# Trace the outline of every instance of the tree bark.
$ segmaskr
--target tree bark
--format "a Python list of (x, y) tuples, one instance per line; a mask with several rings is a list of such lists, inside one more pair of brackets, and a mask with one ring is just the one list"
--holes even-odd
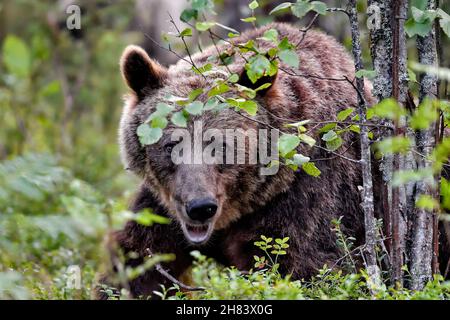
[[(422, 289), (426, 283), (432, 277), (433, 231), (433, 213), (421, 208), (416, 208), (413, 212), (412, 231), (411, 240), (412, 240), (410, 269), (411, 273), (411, 289), (418, 290)], [(428, 129), (417, 131), (416, 139), (417, 149), (423, 156), (418, 160), (420, 170), (431, 166), (432, 164), (428, 157), (431, 153), (435, 145), (436, 129), (434, 122)], [(437, 66), (437, 52), (435, 34), (435, 30), (433, 27), (429, 34), (423, 37), (417, 35), (417, 43), (419, 63), (427, 65)], [(420, 102), (429, 97), (430, 99), (437, 96), (437, 77), (429, 74), (423, 74), (420, 79)], [(419, 181), (416, 186), (417, 192), (417, 196), (426, 195), (436, 197), (434, 186), (424, 181)], [(436, 9), (436, 0), (428, 0), (427, 9), (432, 10)]]
[[(403, 0), (394, 1), (384, 0), (369, 0), (368, 12), (370, 16), (369, 25), (371, 43), (370, 47), (374, 70), (377, 74), (373, 82), (373, 93), (379, 101), (393, 96), (399, 103), (404, 105), (407, 97), (408, 81), (406, 62), (407, 58), (405, 33), (403, 25), (407, 14), (407, 1)], [(381, 177), (380, 182), (381, 197), (383, 212), (378, 215), (384, 219), (384, 230), (388, 237), (386, 245), (390, 252), (391, 264), (391, 282), (401, 284), (403, 276), (402, 272), (403, 260), (405, 249), (406, 221), (407, 214), (412, 205), (412, 199), (413, 185), (392, 187), (391, 183), (394, 171), (416, 167), (411, 153), (406, 155), (384, 155), (380, 162)], [(395, 123), (395, 135), (405, 135), (404, 119), (400, 119), (399, 123)], [(380, 135), (379, 140), (391, 136), (391, 132), (386, 131)], [(386, 121), (382, 124), (393, 125), (391, 121)]]
[[(376, 250), (377, 236), (376, 223), (374, 215), (374, 201), (371, 164), (371, 158), (370, 143), (368, 135), (368, 127), (364, 125), (366, 121), (366, 117), (367, 107), (364, 95), (364, 78), (360, 77), (356, 79), (356, 92), (358, 100), (358, 110), (361, 126), (360, 125), (361, 166), (363, 182), (362, 199), (362, 207), (364, 212), (365, 232), (365, 259), (367, 272), (371, 282), (369, 286), (375, 289), (379, 286), (381, 282), (380, 271), (377, 262)], [(355, 61), (355, 70), (356, 72), (362, 69), (360, 35), (356, 5), (356, 0), (349, 0), (349, 9), (348, 13), (350, 22), (352, 39), (352, 51)]]

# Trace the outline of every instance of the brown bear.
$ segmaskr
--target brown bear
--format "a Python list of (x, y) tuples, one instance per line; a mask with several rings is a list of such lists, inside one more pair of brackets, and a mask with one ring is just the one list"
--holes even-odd
[[(343, 232), (356, 238), (359, 244), (365, 239), (360, 195), (361, 175), (359, 165), (327, 151), (321, 144), (320, 136), (316, 135), (317, 147), (302, 145), (297, 149), (313, 160), (322, 173), (317, 177), (309, 176), (302, 169), (294, 170), (282, 164), (275, 175), (260, 175), (261, 164), (174, 164), (170, 157), (173, 146), (169, 134), (177, 127), (170, 123), (157, 143), (142, 146), (135, 131), (155, 110), (157, 103), (165, 100), (168, 95), (185, 97), (196, 88), (212, 88), (214, 76), (204, 77), (192, 71), (192, 66), (188, 57), (167, 69), (153, 60), (140, 47), (130, 46), (124, 52), (120, 63), (122, 74), (132, 92), (126, 101), (120, 125), (119, 136), (122, 156), (126, 167), (142, 178), (142, 185), (131, 207), (134, 213), (149, 207), (157, 214), (171, 218), (171, 224), (158, 224), (148, 227), (130, 221), (123, 229), (113, 234), (112, 238), (123, 251), (138, 253), (126, 263), (132, 267), (141, 264), (148, 253), (175, 253), (176, 260), (163, 266), (175, 277), (179, 277), (191, 264), (190, 251), (198, 250), (224, 264), (243, 270), (252, 269), (254, 262), (253, 256), (260, 253), (253, 243), (263, 235), (274, 237), (289, 237), (290, 247), (280, 263), (280, 272), (298, 279), (311, 277), (325, 264), (332, 265), (341, 255), (330, 221), (341, 216)], [(290, 43), (299, 44), (296, 50), (300, 62), (298, 70), (280, 62), (280, 68), (276, 76), (264, 78), (272, 83), (269, 88), (259, 91), (255, 99), (259, 106), (257, 115), (253, 116), (228, 108), (191, 117), (186, 129), (194, 135), (193, 121), (201, 120), (204, 128), (224, 129), (228, 128), (257, 129), (267, 126), (285, 131), (285, 123), (309, 119), (312, 126), (324, 121), (335, 120), (338, 111), (357, 106), (357, 94), (350, 83), (331, 79), (355, 78), (354, 62), (342, 46), (326, 34), (312, 30), (305, 34), (292, 26), (285, 24), (271, 24), (241, 34), (240, 36), (192, 55), (193, 63), (197, 66), (203, 65), (232, 45), (253, 39), (260, 48), (266, 50), (274, 45), (262, 37), (265, 31), (276, 28), (280, 39), (287, 37)], [(155, 270), (150, 270), (128, 284), (132, 296), (148, 296), (162, 284), (171, 284)], [(350, 132), (343, 136), (345, 157), (356, 159), (360, 156), (358, 135)], [(228, 67), (233, 73), (242, 74), (240, 81), (247, 86), (256, 86), (245, 78), (244, 66), (252, 51), (241, 56), (237, 55)], [(367, 83), (366, 96), (368, 103), (374, 103)], [(206, 103), (206, 93), (196, 98)], [(102, 281), (114, 285), (106, 276)], [(234, 92), (226, 92), (223, 97), (231, 96)]]

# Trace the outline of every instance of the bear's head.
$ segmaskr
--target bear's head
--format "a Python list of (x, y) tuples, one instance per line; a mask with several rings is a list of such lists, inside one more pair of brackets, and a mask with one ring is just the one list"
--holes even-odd
[[(274, 88), (259, 92), (255, 99), (259, 106), (259, 110), (256, 116), (251, 116), (245, 112), (228, 107), (220, 108), (189, 115), (185, 129), (175, 125), (169, 120), (162, 135), (156, 143), (142, 145), (137, 134), (138, 127), (143, 124), (162, 102), (170, 104), (170, 97), (187, 97), (193, 90), (202, 88), (203, 92), (195, 99), (203, 103), (208, 101), (208, 91), (215, 85), (213, 81), (225, 76), (220, 72), (214, 76), (204, 77), (192, 71), (191, 65), (182, 61), (167, 69), (150, 58), (144, 50), (136, 46), (130, 46), (124, 51), (121, 61), (121, 72), (132, 93), (127, 97), (121, 120), (119, 136), (123, 161), (126, 167), (138, 175), (180, 225), (188, 241), (195, 244), (202, 244), (207, 242), (214, 230), (225, 228), (232, 222), (238, 220), (241, 215), (252, 213), (279, 193), (287, 189), (294, 176), (291, 170), (282, 167), (262, 173), (272, 159), (278, 156), (276, 141), (278, 132), (266, 124), (272, 122), (268, 109), (274, 99), (279, 99)], [(229, 66), (233, 73), (243, 75), (244, 62), (236, 62)], [(222, 98), (236, 97), (236, 92), (222, 93)], [(258, 143), (249, 138), (256, 133)], [(181, 108), (174, 103), (174, 113)], [(179, 155), (184, 161), (176, 160)], [(262, 156), (260, 150), (265, 150)], [(228, 153), (233, 150), (229, 158)], [(204, 159), (209, 155), (209, 160)]]

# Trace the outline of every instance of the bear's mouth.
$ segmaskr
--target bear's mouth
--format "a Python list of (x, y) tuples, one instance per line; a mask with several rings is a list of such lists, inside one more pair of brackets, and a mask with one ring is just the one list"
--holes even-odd
[(210, 222), (211, 223), (197, 224), (190, 224), (183, 222), (181, 225), (187, 240), (194, 244), (201, 244), (205, 243), (209, 239), (212, 232), (213, 227), (212, 229), (213, 224)]

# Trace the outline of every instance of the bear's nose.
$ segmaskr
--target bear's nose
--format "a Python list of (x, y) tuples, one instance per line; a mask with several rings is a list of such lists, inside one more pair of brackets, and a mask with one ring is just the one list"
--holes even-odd
[(203, 199), (195, 199), (190, 201), (186, 207), (186, 213), (192, 220), (204, 222), (215, 214), (217, 210), (217, 204), (215, 200), (208, 198)]

